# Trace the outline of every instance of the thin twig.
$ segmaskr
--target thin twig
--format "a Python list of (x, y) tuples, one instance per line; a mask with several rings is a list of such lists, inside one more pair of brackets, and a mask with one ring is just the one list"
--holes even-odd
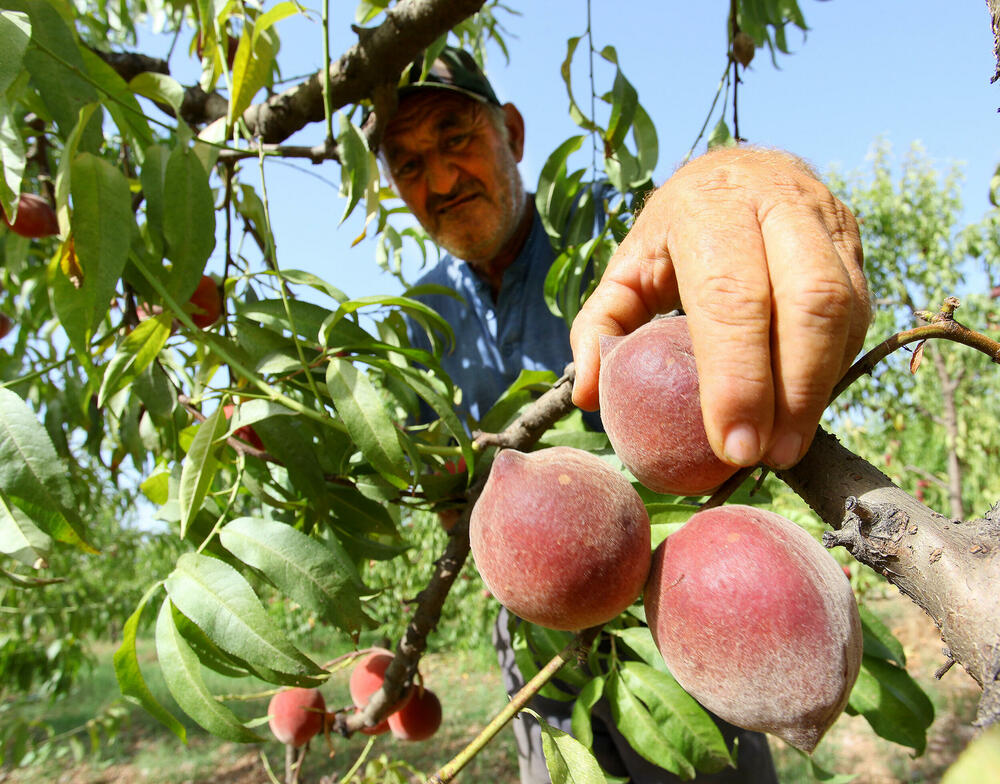
[(452, 781), (465, 765), (479, 753), (517, 713), (527, 706), (531, 699), (565, 664), (576, 657), (579, 650), (588, 648), (600, 632), (601, 627), (597, 626), (579, 633), (530, 680), (516, 693), (502, 711), (496, 715), (476, 737), (450, 761), (427, 779), (427, 784), (446, 784)]

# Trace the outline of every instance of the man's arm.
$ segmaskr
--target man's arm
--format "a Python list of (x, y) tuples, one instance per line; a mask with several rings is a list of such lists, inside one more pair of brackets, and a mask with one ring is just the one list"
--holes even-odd
[(706, 154), (682, 167), (650, 197), (572, 326), (571, 339), (576, 367), (575, 404), (590, 411), (598, 406), (599, 336), (627, 334), (659, 314), (682, 306), (688, 316), (700, 382), (702, 409), (710, 444), (719, 457), (735, 465), (752, 465), (762, 460), (780, 469), (796, 463), (807, 450), (833, 387), (862, 346), (871, 315), (863, 271), (861, 242), (855, 218), (801, 160), (781, 151), (729, 148)]

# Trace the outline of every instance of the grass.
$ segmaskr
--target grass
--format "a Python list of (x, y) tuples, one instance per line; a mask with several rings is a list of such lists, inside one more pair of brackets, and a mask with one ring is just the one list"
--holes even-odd
[[(19, 770), (0, 770), (0, 783), (57, 782), (64, 784), (259, 784), (268, 781), (260, 755), (266, 756), (279, 781), (284, 777), (284, 750), (277, 742), (243, 746), (218, 740), (189, 723), (189, 743), (183, 745), (142, 710), (120, 700), (111, 664), (112, 646), (97, 647), (98, 665), (71, 700), (61, 703), (59, 714), (45, 716), (57, 733), (69, 733), (117, 706), (126, 705), (121, 731), (92, 754), (86, 751), (87, 733), (74, 736), (84, 741), (84, 759), (75, 760), (71, 743), (59, 743), (49, 758)], [(838, 774), (856, 774), (855, 784), (891, 784), (939, 781), (943, 772), (972, 736), (971, 725), (980, 690), (958, 666), (938, 682), (932, 675), (941, 662), (940, 643), (932, 623), (906, 599), (895, 598), (870, 603), (904, 644), (910, 673), (920, 682), (935, 703), (936, 715), (924, 756), (913, 758), (910, 750), (877, 738), (862, 717), (842, 716), (814, 753), (819, 764)], [(506, 702), (492, 649), (429, 654), (420, 665), (425, 682), (441, 699), (446, 720), (436, 737), (424, 743), (403, 743), (387, 735), (377, 737), (370, 754), (375, 769), (379, 757), (404, 761), (426, 776), (453, 757)], [(458, 777), (463, 784), (517, 784), (517, 764), (512, 732), (508, 727)], [(334, 757), (330, 758), (322, 741), (314, 741), (303, 768), (302, 784), (337, 783), (364, 748), (369, 738), (359, 735), (351, 739), (333, 738)], [(771, 740), (780, 780), (786, 784), (812, 781), (808, 763), (802, 755), (779, 741)], [(345, 671), (335, 674), (323, 690), (330, 708), (349, 705)], [(254, 684), (206, 674), (213, 693), (245, 693), (254, 690)], [(229, 703), (244, 718), (260, 718), (266, 713), (266, 696)], [(150, 688), (165, 704), (173, 706), (155, 667), (145, 666)], [(406, 778), (386, 778), (381, 775), (365, 779), (365, 784), (387, 781), (406, 782)], [(149, 645), (139, 648), (143, 664), (153, 658)]]

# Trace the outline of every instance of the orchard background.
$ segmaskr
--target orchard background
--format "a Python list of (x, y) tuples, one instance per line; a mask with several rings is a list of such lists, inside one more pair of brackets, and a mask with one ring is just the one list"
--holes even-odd
[[(0, 360), (0, 486), (2, 749), (6, 768), (72, 753), (85, 732), (95, 753), (114, 740), (123, 714), (114, 706), (72, 732), (55, 734), (50, 720), (68, 705), (95, 656), (113, 640), (117, 684), (183, 742), (192, 723), (225, 740), (254, 744), (264, 739), (262, 695), (287, 685), (324, 685), (334, 668), (314, 651), (347, 651), (387, 640), (398, 652), (385, 685), (363, 714), (342, 713), (336, 728), (350, 735), (391, 705), (427, 650), (483, 649), (494, 609), (466, 559), (468, 510), (484, 480), (496, 445), (571, 444), (616, 462), (604, 436), (585, 432), (552, 374), (526, 374), (480, 423), (463, 423), (455, 413), (455, 391), (431, 354), (408, 346), (402, 313), (417, 321), (443, 352), (454, 338), (445, 322), (407, 295), (406, 278), (437, 253), (385, 188), (372, 152), (400, 72), (422, 49), (458, 42), (497, 64), (518, 54), (513, 24), (545, 32), (536, 10), (473, 0), (361, 3), (350, 10), (358, 28), (312, 38), (315, 74), (294, 75), (284, 32), (303, 22), (325, 31), (331, 10), (280, 3), (79, 4), (4, 0), (0, 28), (0, 205), (13, 220), (21, 192), (39, 195), (56, 211), (55, 232), (33, 239), (0, 227), (4, 316)], [(830, 408), (825, 425), (840, 441), (821, 435), (804, 461), (750, 496), (751, 479), (730, 500), (766, 504), (837, 545), (863, 606), (892, 583), (918, 603), (941, 628), (948, 653), (984, 689), (975, 722), (985, 731), (968, 753), (996, 755), (1000, 634), (997, 385), (999, 227), (985, 187), (1000, 155), (972, 171), (984, 212), (965, 207), (957, 169), (934, 162), (918, 146), (899, 159), (882, 140), (863, 168), (830, 171), (828, 181), (859, 216), (876, 308), (870, 346), (893, 340), (865, 362)], [(627, 69), (629, 39), (608, 40), (590, 15), (600, 4), (573, 3), (574, 38), (553, 40), (555, 69), (537, 76), (564, 84), (565, 134), (527, 110), (528, 133), (546, 141), (534, 164), (538, 207), (561, 251), (546, 288), (552, 307), (570, 320), (582, 299), (578, 271), (589, 259), (605, 262), (630, 222), (629, 204), (691, 152), (741, 139), (797, 149), (796, 139), (756, 130), (753, 98), (757, 78), (781, 81), (790, 48), (801, 46), (811, 6), (764, 0), (726, 4), (691, 19), (680, 9), (659, 12), (675, 27), (714, 26), (715, 75), (708, 81), (680, 72), (660, 77), (678, 95), (668, 117), (652, 112)], [(892, 632), (866, 612), (866, 656), (848, 711), (863, 716), (874, 734), (921, 754), (934, 713)], [(680, 751), (679, 772), (719, 764), (718, 756), (675, 728), (632, 739), (651, 756)], [(306, 239), (271, 213), (314, 210), (297, 179), (273, 173), (305, 161), (327, 182), (320, 214)], [(660, 539), (695, 511), (695, 501), (643, 494)], [(569, 216), (577, 199), (587, 209), (608, 209), (610, 231), (592, 243)], [(603, 205), (587, 201), (585, 182), (609, 180), (620, 196)], [(535, 633), (529, 643), (552, 657), (570, 641), (569, 636)], [(441, 418), (429, 426), (410, 426), (420, 398)], [(731, 57), (739, 32), (757, 51), (748, 66)], [(216, 673), (252, 684), (239, 695), (218, 691)], [(359, 292), (347, 269), (385, 269)], [(985, 84), (991, 74), (988, 3), (983, 12)], [(435, 513), (450, 507), (463, 513), (449, 536)], [(606, 632), (641, 648), (630, 627), (612, 624)], [(330, 247), (357, 262), (321, 263)], [(767, 112), (796, 114), (794, 97)], [(682, 144), (673, 137), (681, 115), (689, 129)], [(162, 677), (169, 700), (148, 688)], [(649, 715), (681, 706), (644, 704)], [(500, 97), (521, 103), (513, 84)], [(461, 457), (470, 471), (451, 472)]]

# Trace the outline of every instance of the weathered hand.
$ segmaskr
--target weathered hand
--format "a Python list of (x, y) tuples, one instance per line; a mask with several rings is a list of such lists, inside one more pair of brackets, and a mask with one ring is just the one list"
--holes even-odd
[(627, 334), (658, 314), (682, 307), (688, 316), (700, 382), (702, 409), (710, 444), (719, 457), (741, 467), (763, 461), (779, 469), (797, 463), (809, 446), (832, 389), (863, 344), (871, 316), (859, 234), (854, 216), (816, 177), (802, 161), (784, 152), (730, 147), (707, 154), (685, 165), (649, 198), (595, 290), (573, 323), (571, 337), (576, 369), (574, 403), (587, 410), (598, 407), (599, 336)]

